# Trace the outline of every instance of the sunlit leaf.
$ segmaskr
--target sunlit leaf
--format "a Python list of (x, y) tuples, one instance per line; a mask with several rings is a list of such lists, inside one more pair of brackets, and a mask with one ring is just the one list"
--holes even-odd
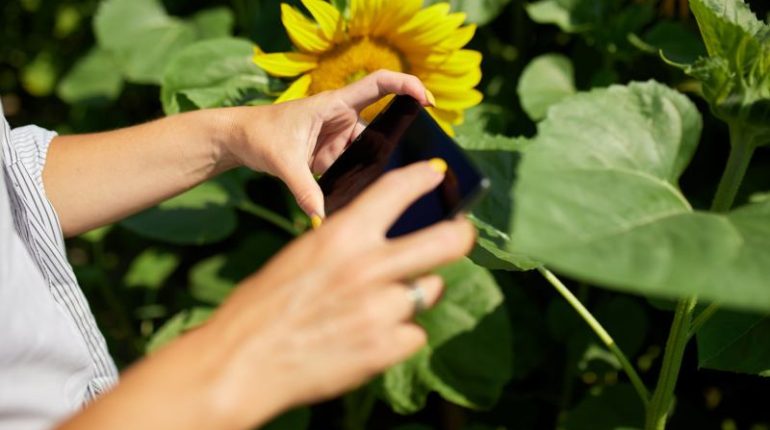
[(151, 353), (162, 347), (181, 335), (186, 331), (197, 327), (207, 320), (213, 312), (213, 308), (199, 307), (181, 311), (170, 319), (155, 333), (146, 346), (146, 352)]
[(518, 84), (518, 92), (522, 106), (531, 119), (538, 121), (544, 118), (549, 107), (576, 92), (574, 80), (574, 70), (570, 59), (560, 54), (545, 54), (531, 61), (524, 70)]
[(99, 48), (93, 48), (86, 56), (82, 57), (59, 83), (58, 90), (58, 96), (67, 103), (75, 103), (91, 101), (106, 101), (115, 99), (123, 89), (123, 79), (119, 69), (111, 53)]
[(724, 215), (694, 211), (677, 186), (678, 178), (688, 163), (699, 140), (701, 121), (697, 109), (683, 96), (657, 83), (634, 83), (627, 87), (614, 87), (572, 97), (550, 109), (547, 119), (540, 123), (538, 135), (525, 151), (515, 183), (510, 249), (532, 256), (565, 273), (593, 283), (634, 293), (671, 298), (692, 296), (750, 309), (770, 309), (770, 290), (767, 283), (770, 267), (770, 203), (753, 204)]
[(124, 282), (127, 287), (140, 287), (152, 289), (160, 288), (168, 277), (177, 267), (179, 263), (179, 256), (169, 252), (164, 252), (154, 248), (150, 248), (141, 253), (133, 260), (124, 277)]
[[(685, 72), (701, 81), (704, 95), (716, 116), (727, 122), (735, 132), (754, 146), (770, 143), (770, 26), (759, 20), (742, 0), (691, 0), (690, 5), (699, 25), (709, 55), (691, 64), (684, 67)], [(736, 144), (747, 142), (732, 142)]]
[(171, 114), (194, 108), (209, 108), (235, 105), (268, 91), (270, 81), (266, 74), (254, 64), (251, 58), (253, 54), (253, 43), (242, 39), (228, 38), (221, 38), (198, 42), (188, 46), (176, 54), (170, 61), (163, 76), (161, 91), (161, 98), (165, 112)]

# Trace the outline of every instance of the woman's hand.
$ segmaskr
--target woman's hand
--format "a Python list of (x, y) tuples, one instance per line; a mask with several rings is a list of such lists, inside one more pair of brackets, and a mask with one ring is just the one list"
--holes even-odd
[(216, 346), (229, 352), (222, 362), (222, 392), (229, 393), (233, 410), (226, 415), (243, 418), (235, 427), (253, 426), (258, 419), (254, 399), (267, 399), (273, 414), (296, 405), (328, 399), (355, 387), (389, 367), (407, 358), (426, 343), (426, 334), (413, 320), (414, 304), (404, 280), (413, 279), (424, 290), (428, 307), (436, 303), (443, 288), (442, 279), (435, 275), (418, 277), (431, 269), (462, 257), (472, 248), (476, 233), (470, 223), (463, 219), (448, 221), (401, 238), (386, 239), (386, 232), (407, 207), (420, 196), (436, 187), (442, 181), (443, 173), (434, 163), (421, 162), (388, 174), (369, 188), (353, 203), (335, 214), (319, 229), (294, 242), (252, 277), (246, 280), (217, 312), (206, 329), (217, 333), (221, 344)]
[(332, 215), (323, 226), (290, 244), (257, 273), (243, 282), (205, 325), (188, 333), (122, 374), (121, 384), (60, 427), (68, 430), (105, 429), (222, 430), (255, 428), (290, 407), (326, 399), (343, 393), (413, 354), (427, 342), (425, 332), (412, 321), (415, 305), (407, 280), (412, 279), (423, 290), (427, 307), (434, 305), (443, 289), (441, 278), (423, 273), (461, 257), (471, 250), (476, 232), (466, 219), (449, 220), (403, 237), (388, 239), (385, 232), (412, 202), (441, 183), (443, 175), (442, 163), (421, 162), (386, 174), (348, 206)]
[[(432, 98), (417, 77), (385, 70), (374, 73), (346, 87), (333, 91), (324, 92), (308, 98), (270, 106), (255, 108), (238, 108), (233, 111), (233, 137), (227, 144), (227, 153), (233, 164), (242, 165), (277, 176), (286, 183), (302, 209), (309, 215), (324, 216), (323, 195), (312, 174), (323, 174), (365, 126), (358, 118), (362, 110), (388, 94), (408, 94), (424, 105), (430, 105)], [(256, 119), (255, 111), (262, 109), (260, 118)]]

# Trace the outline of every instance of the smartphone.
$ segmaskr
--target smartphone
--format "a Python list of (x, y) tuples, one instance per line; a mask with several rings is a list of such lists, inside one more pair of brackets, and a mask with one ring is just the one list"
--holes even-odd
[(448, 169), (444, 179), (438, 187), (422, 197), (406, 210), (390, 229), (386, 236), (393, 237), (408, 234), (454, 216), (465, 210), (481, 198), (490, 186), (490, 182), (473, 164), (458, 145), (441, 128), (419, 102), (410, 96), (398, 95), (387, 106), (348, 147), (321, 177), (319, 183), (325, 197), (325, 208), (327, 216), (348, 204), (367, 187), (388, 171), (417, 162), (439, 157), (447, 161)]

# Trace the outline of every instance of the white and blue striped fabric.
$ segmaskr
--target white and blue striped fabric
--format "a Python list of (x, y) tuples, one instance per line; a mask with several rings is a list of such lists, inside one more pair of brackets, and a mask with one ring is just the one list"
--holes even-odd
[(56, 134), (33, 125), (11, 130), (0, 107), (0, 144), (2, 148), (2, 174), (0, 178), (0, 429), (48, 429), (117, 382), (117, 370), (67, 258), (58, 217), (45, 195), (42, 176), (48, 145)]

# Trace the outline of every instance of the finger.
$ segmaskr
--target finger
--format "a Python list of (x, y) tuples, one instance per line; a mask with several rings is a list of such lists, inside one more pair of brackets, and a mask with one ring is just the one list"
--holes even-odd
[(347, 215), (357, 222), (366, 221), (366, 228), (374, 231), (383, 232), (388, 229), (409, 206), (419, 198), (439, 185), (443, 179), (446, 168), (446, 163), (439, 159), (433, 159), (429, 161), (415, 163), (405, 167), (388, 172), (365, 190), (351, 205)]
[(344, 102), (359, 112), (388, 94), (410, 95), (422, 104), (426, 106), (432, 105), (431, 98), (422, 82), (415, 76), (402, 73), (385, 70), (380, 70), (369, 75), (352, 84), (338, 90), (341, 98)]
[(359, 118), (355, 126), (354, 127), (351, 137), (351, 141), (357, 138), (365, 129), (368, 125), (368, 123), (361, 118)]
[(415, 300), (412, 292), (412, 288), (419, 288), (424, 300), (423, 304), (426, 309), (432, 308), (439, 300), (444, 290), (443, 279), (437, 275), (428, 275), (407, 283), (397, 283), (384, 288), (379, 287), (373, 293), (369, 287), (365, 292), (367, 302), (361, 307), (372, 314), (368, 315), (375, 320), (389, 325), (410, 320), (415, 316)]
[(293, 169), (287, 169), (287, 173), (280, 175), (295, 198), (301, 209), (309, 216), (317, 216), (321, 218), (325, 218), (324, 201), (323, 192), (306, 164)]
[(413, 355), (426, 345), (428, 339), (427, 334), (423, 328), (413, 322), (400, 323), (391, 333), (390, 342), (391, 347), (379, 355), (380, 365), (383, 368), (389, 368), (407, 359)]
[(464, 218), (449, 221), (445, 221), (406, 236), (400, 237), (392, 240), (376, 254), (372, 256), (372, 261), (376, 261), (380, 264), (371, 264), (368, 275), (374, 280), (405, 279), (416, 274), (422, 273), (457, 260), (468, 254), (475, 243), (476, 231), (472, 224)]

